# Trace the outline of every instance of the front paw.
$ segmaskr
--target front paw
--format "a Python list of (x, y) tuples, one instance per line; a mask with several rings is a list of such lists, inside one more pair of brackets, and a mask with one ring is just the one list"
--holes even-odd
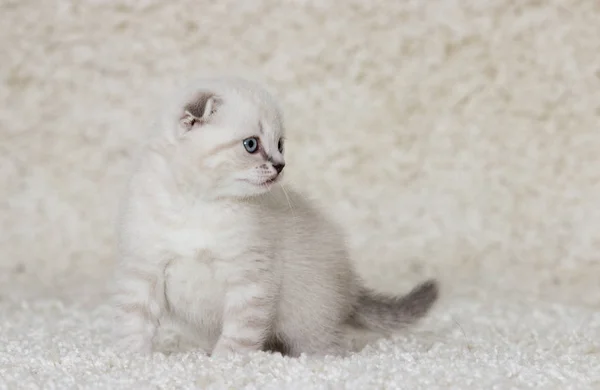
[(241, 343), (237, 343), (232, 340), (221, 339), (217, 344), (211, 353), (211, 357), (225, 357), (230, 356), (234, 354), (246, 354), (261, 350), (261, 343), (257, 342), (258, 343), (246, 344), (242, 345)]
[(135, 335), (130, 335), (120, 338), (117, 342), (117, 351), (122, 354), (137, 354), (148, 355), (152, 353), (152, 340), (147, 338), (142, 335), (134, 334)]
[(218, 344), (213, 350), (211, 354), (209, 355), (212, 357), (217, 357), (217, 358), (230, 356), (231, 355), (235, 353), (234, 349), (228, 346), (220, 345)]

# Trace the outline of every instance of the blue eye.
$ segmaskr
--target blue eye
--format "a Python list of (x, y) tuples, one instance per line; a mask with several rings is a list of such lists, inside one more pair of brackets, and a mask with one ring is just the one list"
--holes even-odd
[(258, 151), (259, 141), (256, 137), (251, 137), (244, 140), (243, 139), (243, 144), (247, 152), (252, 154)]

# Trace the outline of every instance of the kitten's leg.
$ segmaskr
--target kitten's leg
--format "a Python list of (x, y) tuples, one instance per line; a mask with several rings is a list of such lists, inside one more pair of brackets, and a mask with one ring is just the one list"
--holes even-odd
[(164, 292), (163, 275), (161, 271), (149, 267), (128, 265), (119, 268), (117, 287), (112, 297), (116, 308), (116, 323), (119, 349), (125, 352), (135, 352), (148, 353), (152, 352), (153, 341), (158, 325), (158, 320), (164, 307)]
[(273, 285), (256, 273), (252, 275), (248, 275), (228, 283), (225, 299), (222, 333), (213, 351), (211, 356), (222, 356), (234, 352), (242, 353), (262, 350), (270, 330), (276, 301), (273, 296)]

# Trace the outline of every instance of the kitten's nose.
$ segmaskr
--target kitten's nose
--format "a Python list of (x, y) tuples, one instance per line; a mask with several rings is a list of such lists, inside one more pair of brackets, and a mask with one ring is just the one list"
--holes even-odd
[(285, 163), (276, 163), (274, 164), (273, 165), (274, 169), (276, 170), (278, 174), (281, 173), (281, 172), (285, 166)]

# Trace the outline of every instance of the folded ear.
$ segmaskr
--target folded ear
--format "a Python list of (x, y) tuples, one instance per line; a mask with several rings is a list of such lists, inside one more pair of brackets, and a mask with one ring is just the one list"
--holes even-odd
[(209, 122), (210, 118), (217, 110), (222, 101), (212, 92), (201, 92), (196, 95), (196, 97), (187, 104), (185, 106), (179, 120), (181, 126), (185, 132), (192, 130), (193, 128), (201, 126)]

